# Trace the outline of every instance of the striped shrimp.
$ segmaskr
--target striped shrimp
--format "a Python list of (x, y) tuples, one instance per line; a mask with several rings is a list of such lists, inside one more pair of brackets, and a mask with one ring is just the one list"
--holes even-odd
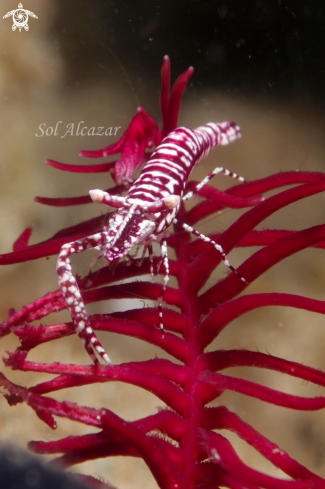
[(161, 292), (158, 299), (158, 310), (160, 327), (163, 331), (163, 315), (162, 302), (169, 278), (169, 270), (165, 230), (173, 223), (177, 223), (185, 230), (214, 246), (220, 253), (226, 266), (239, 275), (240, 279), (246, 282), (231, 265), (222, 247), (217, 243), (176, 218), (181, 203), (189, 199), (205, 185), (214, 175), (221, 173), (241, 181), (245, 179), (221, 167), (216, 168), (192, 191), (184, 195), (185, 188), (191, 171), (215, 146), (227, 144), (240, 137), (240, 129), (231, 121), (221, 123), (209, 123), (194, 130), (183, 127), (178, 128), (170, 133), (154, 151), (137, 179), (132, 185), (125, 196), (115, 196), (101, 190), (96, 189), (89, 192), (93, 201), (111, 206), (117, 209), (111, 216), (107, 224), (96, 234), (63, 245), (58, 258), (57, 266), (58, 282), (72, 318), (75, 330), (94, 364), (99, 363), (96, 353), (108, 364), (112, 363), (109, 357), (97, 338), (90, 324), (82, 297), (72, 270), (69, 256), (90, 249), (99, 249), (108, 262), (112, 263), (128, 255), (132, 248), (143, 245), (152, 258), (152, 241), (160, 242), (161, 254), (161, 262), (164, 267), (164, 279)]

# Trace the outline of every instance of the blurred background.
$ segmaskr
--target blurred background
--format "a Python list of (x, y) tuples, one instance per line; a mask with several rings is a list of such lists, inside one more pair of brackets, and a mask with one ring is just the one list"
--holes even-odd
[[(37, 15), (38, 19), (29, 17), (29, 31), (12, 31), (12, 18), (1, 19), (6, 13), (17, 8), (19, 1), (3, 0), (1, 4), (0, 99), (0, 253), (10, 252), (13, 243), (25, 227), (33, 226), (32, 244), (47, 238), (60, 229), (100, 214), (104, 210), (96, 204), (65, 208), (53, 208), (33, 202), (35, 195), (54, 197), (86, 195), (89, 189), (110, 187), (109, 175), (82, 176), (59, 171), (43, 164), (46, 158), (73, 164), (81, 162), (77, 152), (83, 149), (99, 149), (113, 142), (113, 137), (65, 135), (68, 124), (91, 126), (121, 127), (120, 136), (140, 104), (161, 122), (159, 110), (160, 71), (163, 55), (170, 55), (173, 80), (191, 64), (195, 69), (183, 100), (179, 124), (195, 127), (209, 121), (235, 120), (242, 128), (243, 138), (230, 147), (218, 149), (197, 169), (196, 178), (202, 178), (218, 164), (251, 179), (287, 170), (325, 171), (325, 64), (324, 3), (316, 0), (308, 3), (297, 0), (190, 0), (183, 2), (137, 0), (103, 1), (24, 0), (23, 6)], [(215, 346), (219, 348), (250, 348), (325, 369), (325, 319), (314, 314), (282, 308), (259, 310), (228, 327)], [(220, 400), (310, 469), (325, 477), (325, 413), (296, 413), (248, 399), (238, 394), (224, 394)], [(276, 266), (250, 287), (250, 291), (285, 291), (325, 299), (324, 251), (308, 250)], [(55, 257), (0, 268), (0, 320), (5, 320), (9, 307), (17, 309), (56, 288)], [(95, 407), (105, 406), (129, 420), (155, 412), (160, 401), (138, 389), (113, 384), (59, 393), (54, 397), (89, 405), (90, 395)], [(11, 408), (0, 398), (0, 441), (13, 441), (24, 447), (29, 439), (45, 440), (93, 431), (59, 419), (59, 429), (53, 433), (24, 405)], [(75, 469), (109, 480), (118, 487), (151, 489), (157, 486), (142, 461), (118, 459), (90, 462)], [(320, 195), (284, 210), (265, 223), (264, 228), (298, 229), (325, 222), (324, 196)], [(286, 392), (307, 396), (324, 395), (324, 390), (284, 376), (244, 369), (232, 373)], [(137, 342), (112, 337), (102, 340), (115, 362), (152, 357), (160, 350)], [(42, 361), (89, 362), (77, 338), (63, 342), (51, 345), (50, 353), (45, 347), (31, 357)], [(228, 435), (245, 462), (272, 475), (282, 475), (241, 441)], [(199, 229), (206, 232), (224, 229), (236, 213), (225, 213)], [(25, 386), (45, 378), (4, 371), (12, 380)], [(92, 254), (87, 254), (75, 262), (75, 270), (82, 274), (87, 272)], [(252, 250), (235, 251), (230, 257), (236, 267)], [(120, 307), (115, 303), (97, 305), (90, 311), (104, 312)], [(58, 136), (43, 134), (39, 127), (54, 127), (60, 121)], [(16, 343), (9, 338), (1, 341), (1, 356)], [(233, 184), (220, 177), (215, 183), (220, 189)], [(62, 313), (51, 320), (68, 320), (68, 314)]]

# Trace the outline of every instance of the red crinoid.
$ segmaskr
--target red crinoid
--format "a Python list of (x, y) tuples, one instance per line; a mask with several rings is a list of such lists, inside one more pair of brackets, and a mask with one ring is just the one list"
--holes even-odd
[[(60, 454), (55, 463), (68, 467), (92, 459), (121, 455), (142, 458), (162, 489), (216, 489), (224, 486), (233, 489), (294, 489), (325, 488), (325, 480), (308, 470), (225, 406), (208, 406), (228, 389), (265, 402), (290, 409), (311, 411), (325, 408), (325, 397), (304, 398), (286, 393), (222, 372), (229, 367), (247, 366), (279, 372), (325, 387), (325, 373), (283, 358), (248, 350), (206, 349), (232, 321), (250, 311), (272, 305), (292, 307), (325, 314), (325, 302), (287, 293), (249, 293), (249, 285), (274, 265), (291, 255), (309, 247), (325, 248), (325, 224), (298, 231), (272, 230), (256, 230), (257, 226), (277, 211), (300, 200), (325, 191), (325, 174), (309, 172), (287, 172), (235, 186), (223, 193), (207, 185), (199, 192), (203, 200), (188, 211), (182, 210), (182, 220), (192, 225), (225, 208), (249, 208), (223, 232), (209, 235), (228, 253), (235, 247), (260, 247), (238, 269), (239, 274), (231, 273), (210, 286), (206, 283), (221, 260), (220, 254), (210, 245), (199, 240), (192, 241), (186, 232), (172, 234), (167, 243), (175, 251), (175, 259), (170, 260), (170, 273), (177, 280), (177, 286), (167, 288), (164, 300), (171, 308), (164, 308), (164, 335), (157, 328), (157, 307), (134, 309), (110, 314), (96, 314), (89, 317), (95, 331), (113, 332), (139, 339), (159, 347), (170, 355), (171, 359), (157, 358), (111, 366), (77, 365), (57, 362), (43, 363), (27, 360), (28, 353), (39, 345), (74, 334), (72, 323), (32, 326), (34, 322), (66, 307), (60, 291), (52, 292), (15, 312), (0, 327), (2, 337), (12, 332), (20, 338), (21, 346), (4, 360), (6, 366), (25, 372), (29, 371), (47, 373), (55, 377), (29, 388), (14, 384), (1, 373), (0, 382), (10, 405), (26, 402), (46, 424), (55, 429), (55, 417), (64, 417), (94, 427), (94, 433), (81, 436), (71, 436), (57, 441), (29, 443), (30, 449), (41, 454)], [(165, 57), (162, 72), (161, 104), (163, 117), (163, 131), (159, 131), (155, 122), (142, 108), (134, 118), (119, 142), (91, 156), (105, 156), (121, 151), (121, 158), (115, 163), (81, 167), (73, 167), (51, 162), (55, 166), (70, 171), (108, 171), (114, 167), (117, 193), (128, 184), (135, 170), (146, 158), (145, 149), (159, 143), (162, 137), (176, 127), (181, 98), (192, 69), (180, 75), (169, 96), (169, 60)], [(64, 389), (112, 381), (125, 382), (149, 391), (168, 407), (154, 414), (129, 422), (110, 410), (109, 399), (105, 408), (96, 409), (53, 399), (47, 394)], [(139, 269), (135, 261), (127, 268), (117, 266), (114, 276), (107, 267), (78, 280), (86, 304), (113, 298), (126, 299), (135, 296), (156, 301), (162, 286), (134, 278), (148, 275), (151, 263), (146, 258)], [(28, 247), (29, 229), (24, 232), (14, 245), (14, 252), (0, 256), (0, 264), (16, 263), (58, 253), (62, 244), (93, 233), (100, 227), (102, 216), (61, 231), (45, 242)], [(281, 478), (266, 475), (244, 464), (220, 430), (233, 431), (284, 473)], [(61, 201), (37, 199), (42, 202), (60, 205), (87, 202), (87, 198)], [(259, 196), (275, 189), (279, 192), (263, 201)], [(113, 285), (122, 279), (129, 279), (122, 285)], [(193, 188), (196, 182), (189, 182), (188, 189)]]

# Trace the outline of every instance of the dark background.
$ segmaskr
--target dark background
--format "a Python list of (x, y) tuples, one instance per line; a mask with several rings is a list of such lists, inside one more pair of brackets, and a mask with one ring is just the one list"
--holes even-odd
[[(172, 0), (150, 1), (146, 0), (130, 1), (95, 0), (66, 2), (59, 0), (57, 20), (54, 27), (54, 34), (59, 39), (61, 52), (66, 60), (66, 75), (69, 83), (83, 85), (91, 80), (105, 78), (115, 67), (116, 61), (110, 52), (111, 49), (124, 66), (138, 90), (144, 90), (152, 77), (158, 78), (158, 70), (163, 54), (170, 54), (174, 71), (178, 73), (190, 65), (194, 65), (196, 72), (193, 83), (200, 88), (221, 88), (244, 97), (252, 96), (263, 99), (273, 97), (287, 97), (299, 104), (321, 103), (323, 109), (325, 96), (324, 85), (325, 76), (324, 1), (255, 0), (250, 1), (236, 0), (199, 0), (178, 1)], [(136, 78), (141, 72), (141, 79)]]

